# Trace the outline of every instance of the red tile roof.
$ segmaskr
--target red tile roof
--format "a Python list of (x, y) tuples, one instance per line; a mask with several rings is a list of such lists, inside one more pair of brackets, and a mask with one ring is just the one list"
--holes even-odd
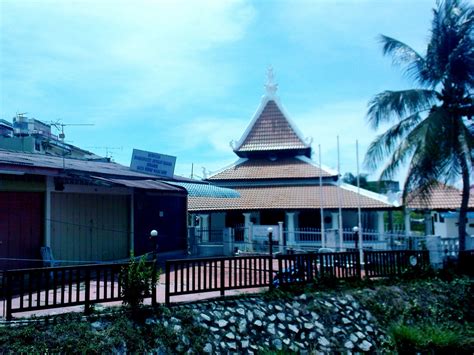
[[(234, 188), (240, 193), (241, 197), (237, 198), (220, 198), (188, 197), (188, 208), (190, 212), (209, 211), (246, 210), (283, 209), (319, 209), (321, 206), (321, 201), (320, 186), (283, 186), (261, 187), (250, 187)], [(335, 209), (339, 207), (337, 190), (340, 189), (341, 201), (341, 207), (345, 209), (353, 209), (357, 208), (359, 201), (357, 193), (347, 189), (332, 185), (322, 186), (322, 203), (324, 208), (328, 208)], [(360, 194), (360, 201), (361, 209), (371, 209), (392, 208), (393, 206), (381, 200)]]
[(306, 144), (291, 125), (274, 100), (268, 100), (259, 116), (253, 122), (253, 124), (247, 131), (241, 139), (238, 145), (234, 150), (236, 152), (275, 151), (276, 150), (303, 149), (309, 148), (309, 144)]
[[(444, 210), (452, 210), (459, 209), (461, 205), (462, 191), (453, 187), (445, 185), (438, 185), (440, 186), (433, 191), (429, 200), (424, 202), (420, 197), (414, 195), (408, 197), (407, 207), (414, 209)], [(469, 201), (469, 208), (474, 208), (474, 194), (471, 190)]]
[(310, 159), (287, 158), (272, 161), (267, 159), (253, 159), (244, 161), (222, 171), (208, 178), (208, 180), (214, 181), (225, 180), (246, 180), (269, 179), (288, 179), (311, 178), (319, 178), (319, 176), (326, 177), (337, 176), (337, 174), (323, 170), (307, 161)]

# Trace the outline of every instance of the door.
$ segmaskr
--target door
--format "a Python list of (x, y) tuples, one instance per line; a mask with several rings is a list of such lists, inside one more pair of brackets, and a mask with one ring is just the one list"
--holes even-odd
[(0, 192), (0, 270), (20, 268), (32, 268), (40, 266), (42, 263), (38, 261), (41, 257), (40, 252), (40, 248), (43, 243), (43, 232), (44, 200), (43, 193), (35, 192)]

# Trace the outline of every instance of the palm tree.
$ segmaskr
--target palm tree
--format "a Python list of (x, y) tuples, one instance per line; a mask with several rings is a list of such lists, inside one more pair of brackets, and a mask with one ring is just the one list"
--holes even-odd
[(395, 39), (382, 35), (383, 53), (392, 57), (395, 64), (403, 65), (407, 74), (418, 84), (417, 88), (399, 91), (385, 91), (375, 96), (369, 103), (367, 118), (373, 128), (377, 128), (383, 123), (395, 123), (386, 132), (378, 136), (370, 145), (365, 158), (365, 165), (373, 170), (379, 167), (388, 159), (382, 170), (380, 179), (391, 178), (398, 168), (408, 163), (408, 172), (404, 185), (403, 199), (406, 204), (408, 193), (415, 194), (428, 201), (431, 192), (440, 181), (446, 183), (462, 178), (462, 200), (459, 216), (459, 242), (461, 251), (465, 249), (465, 228), (473, 160), (474, 134), (472, 118), (474, 111), (473, 85), (474, 81), (474, 6), (459, 0), (446, 0), (438, 3), (434, 10), (430, 37), (424, 57), (407, 45)]

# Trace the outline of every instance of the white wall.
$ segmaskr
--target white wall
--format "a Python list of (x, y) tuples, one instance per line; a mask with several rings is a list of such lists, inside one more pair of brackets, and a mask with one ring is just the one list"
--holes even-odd
[[(458, 237), (458, 228), (457, 224), (458, 220), (457, 218), (444, 218), (444, 222), (440, 222), (440, 213), (435, 212), (433, 215), (437, 214), (437, 221), (439, 222), (434, 222), (434, 235), (438, 235), (444, 238), (449, 237)], [(469, 218), (466, 225), (466, 230), (469, 235), (474, 235), (474, 219)]]

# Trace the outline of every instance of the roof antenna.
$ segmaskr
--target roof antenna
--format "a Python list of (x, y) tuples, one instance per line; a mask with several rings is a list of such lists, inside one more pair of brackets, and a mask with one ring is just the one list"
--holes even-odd
[(55, 122), (50, 122), (50, 125), (54, 127), (59, 131), (59, 135), (58, 136), (60, 140), (62, 143), (63, 155), (62, 153), (63, 165), (63, 170), (65, 170), (65, 161), (66, 149), (65, 136), (64, 127), (69, 126), (94, 126), (94, 124), (74, 123), (64, 123), (59, 119)]
[(105, 150), (105, 158), (110, 159), (112, 162), (113, 160), (112, 150), (118, 150), (123, 151), (123, 146), (118, 147), (104, 146), (88, 146), (87, 149), (96, 149)]

